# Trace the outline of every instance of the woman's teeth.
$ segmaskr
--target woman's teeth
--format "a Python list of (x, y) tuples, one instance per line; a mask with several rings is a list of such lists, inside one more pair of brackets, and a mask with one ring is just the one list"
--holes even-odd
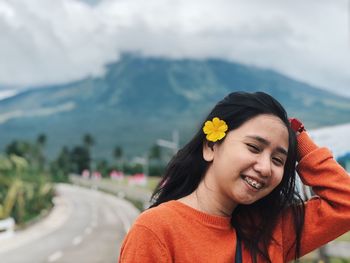
[(264, 185), (248, 177), (244, 176), (243, 178), (247, 183), (253, 187), (258, 190), (262, 188), (263, 186)]

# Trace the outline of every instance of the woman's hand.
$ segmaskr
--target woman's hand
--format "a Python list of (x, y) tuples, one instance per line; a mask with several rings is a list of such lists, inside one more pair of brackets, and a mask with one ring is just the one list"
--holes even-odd
[(291, 127), (295, 132), (297, 136), (301, 133), (301, 132), (306, 131), (306, 130), (303, 123), (298, 119), (296, 118), (289, 118), (289, 121), (291, 125)]

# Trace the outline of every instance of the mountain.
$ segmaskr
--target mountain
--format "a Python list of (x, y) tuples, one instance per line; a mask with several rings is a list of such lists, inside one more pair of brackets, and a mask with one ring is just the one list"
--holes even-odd
[(70, 147), (81, 143), (83, 134), (90, 133), (97, 141), (93, 149), (95, 158), (111, 157), (113, 149), (116, 145), (121, 145), (127, 155), (145, 154), (158, 138), (170, 139), (173, 129), (179, 130), (182, 144), (186, 141), (215, 103), (230, 92), (240, 90), (251, 92), (260, 90), (271, 94), (285, 106), (290, 115), (297, 116), (303, 120), (309, 128), (350, 122), (350, 98), (342, 97), (287, 77), (274, 71), (214, 59), (202, 60), (171, 60), (159, 58), (145, 58), (132, 55), (125, 55), (117, 62), (107, 66), (105, 76), (98, 78), (88, 78), (68, 84), (29, 89), (14, 96), (0, 101), (0, 149), (4, 149), (11, 140), (18, 139), (34, 140), (38, 134), (44, 133), (48, 136), (47, 153), (49, 157), (54, 158), (63, 145)]

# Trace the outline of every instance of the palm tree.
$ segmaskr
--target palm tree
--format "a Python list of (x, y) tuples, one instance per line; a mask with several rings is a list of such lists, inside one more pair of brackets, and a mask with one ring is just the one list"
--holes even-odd
[[(92, 155), (90, 150), (93, 145), (95, 145), (96, 142), (94, 138), (91, 134), (87, 133), (83, 136), (83, 147), (86, 151), (86, 155), (88, 156), (88, 163), (87, 165), (88, 169), (92, 168), (93, 164), (91, 164), (91, 162), (93, 159)], [(82, 148), (80, 147), (74, 147), (77, 148)], [(79, 149), (79, 151), (81, 150), (83, 149)]]
[(39, 134), (36, 141), (37, 141), (37, 144), (42, 147), (45, 146), (47, 139), (47, 138), (46, 134)]
[(46, 160), (43, 151), (43, 149), (45, 145), (47, 140), (47, 136), (44, 134), (39, 134), (36, 141), (37, 154), (37, 158), (38, 164), (40, 169), (43, 169), (45, 165)]
[(117, 160), (122, 158), (123, 154), (123, 151), (121, 147), (120, 146), (116, 146), (114, 149), (113, 155)]
[(73, 167), (71, 167), (74, 172), (80, 174), (83, 170), (92, 168), (91, 167), (90, 165), (91, 161), (91, 158), (89, 150), (85, 147), (79, 146), (77, 146), (73, 148), (70, 154), (70, 156), (71, 162)]
[(119, 146), (117, 146), (114, 148), (113, 155), (117, 162), (118, 168), (121, 170), (123, 170), (122, 164), (123, 152), (122, 148)]
[(95, 146), (95, 140), (93, 136), (91, 134), (87, 133), (83, 136), (83, 140), (84, 146), (85, 148), (90, 149), (94, 144)]

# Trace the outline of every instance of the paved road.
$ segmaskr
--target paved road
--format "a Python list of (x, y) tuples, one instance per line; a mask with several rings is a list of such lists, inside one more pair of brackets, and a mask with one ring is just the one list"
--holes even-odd
[(64, 184), (57, 185), (58, 196), (55, 200), (56, 205), (52, 212), (45, 219), (33, 226), (27, 229), (16, 233), (14, 237), (0, 241), (0, 261), (6, 263), (48, 263), (52, 262), (59, 263), (70, 263), (74, 262), (95, 263), (102, 263), (117, 262), (118, 255), (121, 242), (125, 234), (138, 214), (138, 212), (132, 205), (125, 201), (108, 194), (75, 186)]
[(108, 182), (110, 181), (101, 180), (85, 179), (80, 176), (74, 175), (70, 175), (70, 179), (74, 184), (92, 188), (99, 189), (112, 193), (114, 193), (119, 196), (125, 197), (133, 200), (137, 200), (143, 202), (144, 208), (148, 208), (150, 205), (151, 191), (149, 190), (137, 187), (132, 187), (125, 185), (114, 183)]

